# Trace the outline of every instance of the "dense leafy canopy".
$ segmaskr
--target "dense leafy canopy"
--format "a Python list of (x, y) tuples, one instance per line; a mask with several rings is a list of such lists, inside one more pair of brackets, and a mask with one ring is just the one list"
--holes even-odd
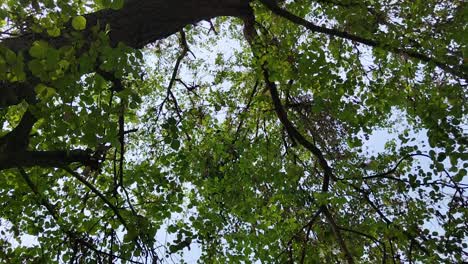
[(194, 256), (204, 263), (246, 262), (279, 263), (460, 263), (468, 258), (468, 223), (466, 133), (467, 26), (468, 10), (462, 0), (393, 1), (353, 0), (304, 0), (284, 1), (262, 0), (182, 0), (100, 0), (90, 1), (37, 0), (1, 0), (0, 13), (0, 263), (91, 263), (112, 262), (159, 263), (185, 261)]

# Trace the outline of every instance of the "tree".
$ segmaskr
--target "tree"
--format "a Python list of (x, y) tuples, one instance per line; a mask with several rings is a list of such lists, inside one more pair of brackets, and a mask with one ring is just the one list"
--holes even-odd
[[(0, 260), (7, 263), (92, 262), (158, 263), (168, 261), (194, 247), (201, 248), (200, 262), (333, 263), (456, 263), (467, 259), (466, 136), (463, 131), (466, 126), (466, 7), (462, 0), (396, 1), (364, 1), (183, 0), (7, 1), (0, 6), (2, 26), (0, 50), (1, 111), (0, 152)], [(383, 152), (367, 152), (366, 141), (374, 131), (390, 131)], [(167, 242), (157, 238), (158, 229), (173, 234)], [(36, 238), (32, 245), (17, 244), (27, 235)], [(219, 54), (210, 53), (216, 45)]]

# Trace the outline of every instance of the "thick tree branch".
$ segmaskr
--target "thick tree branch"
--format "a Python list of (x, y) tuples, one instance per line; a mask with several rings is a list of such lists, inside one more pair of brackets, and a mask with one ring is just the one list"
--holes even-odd
[[(322, 192), (325, 193), (329, 191), (330, 179), (336, 180), (332, 170), (320, 149), (319, 149), (312, 143), (303, 136), (289, 119), (285, 110), (281, 102), (276, 84), (270, 80), (269, 71), (265, 62), (261, 67), (266, 85), (269, 90), (274, 106), (277, 115), (280, 121), (284, 126), (289, 135), (313, 154), (317, 159), (325, 174), (322, 185)], [(346, 259), (349, 264), (353, 264), (354, 260), (341, 235), (340, 231), (326, 205), (322, 205), (311, 221), (315, 221), (322, 212), (323, 212), (333, 231)], [(254, 27), (254, 20), (253, 13), (248, 16), (244, 17), (244, 35), (254, 51), (254, 56), (259, 56), (255, 52), (256, 49), (255, 42), (258, 37)]]
[(23, 100), (28, 102), (33, 101), (36, 95), (33, 88), (34, 86), (27, 82), (21, 82), (23, 83), (15, 82), (11, 83), (3, 80), (0, 83), (0, 87), (1, 91), (0, 96), (0, 110), (9, 106), (19, 104)]
[[(293, 140), (297, 140), (300, 144), (310, 151), (317, 159), (325, 174), (322, 186), (322, 192), (327, 192), (329, 188), (330, 179), (336, 180), (331, 167), (330, 167), (321, 150), (317, 148), (315, 144), (306, 139), (297, 129), (289, 119), (285, 110), (281, 102), (276, 84), (270, 80), (269, 71), (265, 62), (261, 67), (261, 68), (267, 88), (268, 88), (271, 96), (276, 113), (280, 121), (284, 126), (289, 135)], [(255, 18), (252, 11), (249, 14), (243, 17), (244, 23), (244, 36), (252, 48), (254, 56), (258, 57), (260, 55), (256, 53), (256, 40), (258, 36), (254, 26)]]
[(277, 88), (276, 83), (269, 81), (269, 75), (268, 71), (266, 67), (262, 67), (265, 81), (268, 88), (270, 92), (273, 103), (278, 117), (280, 121), (285, 127), (289, 135), (293, 137), (298, 142), (312, 153), (317, 158), (320, 165), (325, 173), (325, 179), (324, 183), (322, 187), (322, 191), (327, 191), (329, 187), (329, 179), (336, 179), (331, 168), (328, 163), (320, 149), (319, 149), (312, 143), (303, 136), (292, 123), (288, 118), (287, 114), (285, 110), (282, 105)]
[[(190, 1), (184, 0), (127, 0), (124, 7), (119, 10), (103, 10), (86, 15), (87, 28), (81, 32), (85, 36), (91, 35), (91, 27), (98, 25), (103, 31), (108, 25), (111, 29), (109, 33), (110, 44), (114, 46), (121, 41), (132, 48), (140, 48), (145, 45), (173, 34), (181, 30), (184, 26), (220, 16), (242, 16), (249, 8), (247, 0), (194, 0)], [(96, 161), (91, 159), (85, 152), (79, 150), (70, 152), (56, 151), (45, 151), (25, 152), (28, 142), (29, 131), (37, 119), (27, 111), (20, 124), (10, 133), (0, 139), (0, 170), (19, 166), (26, 167), (34, 166), (51, 167), (58, 167), (66, 165), (72, 162), (79, 162), (87, 166), (96, 167)], [(57, 47), (73, 44), (73, 39), (68, 36), (71, 31), (70, 25), (61, 36), (54, 38), (46, 34), (28, 33), (15, 37), (2, 40), (1, 45), (16, 52), (27, 51), (35, 40), (46, 40), (51, 45)], [(35, 96), (34, 87), (37, 80), (27, 77), (34, 82), (13, 83), (1, 82), (1, 87), (4, 91), (0, 97), (0, 108), (16, 104), (25, 99), (29, 102), (33, 102)], [(103, 77), (112, 79), (111, 73), (99, 72)]]
[[(132, 0), (127, 0), (123, 8), (118, 10), (107, 9), (85, 15), (88, 27), (81, 33), (86, 36), (90, 34), (91, 27), (99, 24), (101, 30), (105, 30), (106, 26), (109, 25), (110, 29), (109, 35), (111, 43), (115, 47), (120, 41), (133, 48), (140, 48), (159, 39), (162, 39), (176, 33), (187, 25), (194, 24), (200, 21), (222, 16), (242, 16), (249, 8), (247, 0)], [(71, 31), (70, 25), (60, 37), (53, 38), (45, 34), (29, 33), (14, 38), (4, 39), (1, 44), (6, 47), (16, 52), (29, 49), (33, 41), (40, 39), (44, 39), (54, 46), (60, 46), (71, 44), (66, 35), (67, 31)]]
[(446, 71), (456, 76), (463, 78), (468, 78), (468, 73), (461, 68), (461, 66), (444, 63), (436, 59), (418, 52), (413, 51), (387, 45), (385, 43), (375, 40), (369, 39), (342, 31), (321, 26), (318, 26), (304, 19), (293, 14), (277, 5), (275, 1), (269, 0), (260, 0), (266, 7), (275, 14), (288, 20), (296, 24), (301, 25), (314, 32), (323, 33), (330, 36), (334, 36), (367, 45), (368, 46), (381, 48), (387, 51), (411, 57), (427, 63), (431, 63)]
[(93, 156), (91, 151), (77, 149), (79, 150), (63, 151), (29, 151), (7, 152), (0, 152), (0, 170), (8, 169), (18, 167), (31, 167), (35, 166), (44, 167), (62, 167), (74, 163), (80, 163), (85, 166), (89, 166), (93, 169), (97, 169), (99, 164), (99, 160)]
[[(110, 29), (109, 36), (111, 46), (116, 46), (120, 41), (130, 47), (138, 49), (157, 40), (165, 38), (180, 31), (187, 25), (195, 24), (201, 21), (223, 16), (230, 16), (239, 17), (244, 15), (249, 7), (249, 0), (137, 0), (127, 0), (123, 8), (119, 10), (108, 9), (85, 15), (87, 28), (80, 33), (86, 38), (92, 35), (91, 28), (98, 26), (103, 32), (108, 25)], [(46, 34), (32, 33), (27, 33), (17, 37), (3, 39), (0, 43), (3, 47), (8, 48), (17, 53), (22, 51), (26, 54), (34, 41), (39, 40), (47, 41), (51, 45), (57, 48), (67, 45), (73, 45), (73, 39), (69, 34), (72, 30), (71, 25), (67, 25), (67, 29), (63, 30), (61, 36), (53, 38)], [(25, 82), (15, 84), (6, 82), (0, 83), (2, 90), (0, 97), (0, 108), (16, 104), (28, 97), (35, 96), (34, 87), (38, 83), (36, 79), (32, 84)], [(32, 80), (29, 75), (27, 80)]]
[(29, 110), (26, 110), (21, 119), (19, 123), (14, 129), (4, 136), (0, 138), (0, 160), (2, 160), (2, 153), (6, 153), (15, 152), (25, 151), (29, 144), (29, 135), (33, 126), (37, 119)]

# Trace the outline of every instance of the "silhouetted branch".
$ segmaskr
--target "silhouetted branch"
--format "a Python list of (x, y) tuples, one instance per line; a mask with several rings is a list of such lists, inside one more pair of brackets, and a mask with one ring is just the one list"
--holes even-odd
[(330, 212), (326, 206), (324, 206), (323, 212), (326, 218), (330, 225), (333, 232), (334, 233), (337, 240), (346, 259), (349, 264), (353, 264), (354, 262), (353, 256), (351, 254), (342, 236), (339, 228), (336, 224)]
[(338, 37), (363, 44), (368, 46), (381, 48), (387, 51), (411, 57), (427, 63), (432, 63), (444, 70), (462, 78), (468, 78), (468, 73), (458, 66), (456, 65), (449, 65), (438, 60), (417, 52), (396, 47), (393, 47), (380, 41), (369, 39), (335, 29), (328, 28), (323, 26), (318, 26), (304, 19), (293, 14), (277, 5), (276, 1), (268, 0), (260, 0), (266, 7), (275, 14), (288, 20), (296, 24), (301, 25), (312, 31)]
[(42, 167), (55, 167), (53, 168), (62, 167), (74, 163), (79, 163), (85, 166), (88, 166), (93, 169), (97, 169), (100, 161), (92, 155), (92, 151), (86, 150), (81, 150), (77, 150), (63, 151), (64, 150), (54, 151), (34, 151), (4, 152), (0, 152), (0, 170), (8, 169), (18, 167), (31, 167), (35, 166)]

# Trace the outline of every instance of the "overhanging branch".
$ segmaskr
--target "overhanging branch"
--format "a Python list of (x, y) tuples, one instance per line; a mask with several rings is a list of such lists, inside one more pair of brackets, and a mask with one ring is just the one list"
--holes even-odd
[[(108, 25), (110, 29), (109, 35), (112, 46), (116, 46), (120, 41), (133, 48), (141, 48), (148, 44), (176, 33), (187, 25), (194, 24), (200, 21), (222, 16), (233, 16), (238, 17), (244, 15), (248, 8), (249, 1), (240, 0), (127, 0), (123, 8), (118, 10), (106, 9), (89, 14), (83, 15), (86, 19), (86, 29), (80, 32), (85, 36), (90, 35), (92, 26), (99, 25), (100, 30), (105, 30)], [(47, 41), (52, 45), (58, 47), (72, 44), (65, 34), (71, 31), (71, 24), (69, 24), (60, 37), (51, 37), (45, 33), (27, 33), (17, 37), (5, 39), (1, 42), (2, 45), (16, 52), (23, 50), (29, 50), (33, 41), (41, 39)]]
[[(330, 179), (336, 180), (336, 178), (333, 173), (332, 168), (330, 167), (321, 150), (303, 136), (289, 119), (287, 114), (281, 102), (276, 84), (270, 80), (270, 75), (266, 63), (263, 63), (261, 67), (265, 83), (270, 93), (276, 113), (279, 119), (292, 139), (297, 140), (301, 145), (307, 149), (317, 158), (320, 165), (324, 171), (325, 176), (323, 181), (322, 190), (324, 192), (328, 192)], [(257, 33), (254, 27), (255, 18), (252, 12), (247, 16), (243, 17), (244, 23), (244, 34), (246, 39), (252, 48), (255, 57), (260, 55), (256, 53), (256, 46), (255, 42), (258, 37)]]
[(312, 153), (318, 160), (320, 165), (324, 171), (325, 175), (325, 179), (324, 183), (322, 187), (322, 191), (327, 191), (329, 187), (329, 179), (337, 179), (333, 174), (332, 168), (328, 164), (328, 163), (320, 149), (319, 149), (312, 143), (303, 136), (292, 123), (288, 118), (287, 114), (282, 105), (277, 88), (275, 83), (269, 80), (269, 74), (267, 69), (263, 66), (263, 72), (266, 84), (270, 92), (273, 103), (278, 117), (280, 121), (285, 127), (289, 135), (293, 137), (298, 142)]
[[(139, 49), (157, 40), (165, 38), (178, 32), (188, 25), (196, 24), (201, 21), (223, 16), (230, 16), (239, 17), (244, 15), (249, 7), (249, 1), (241, 0), (127, 0), (123, 8), (119, 10), (107, 9), (84, 15), (86, 19), (86, 29), (80, 32), (85, 39), (92, 35), (92, 28), (98, 26), (99, 30), (104, 31), (110, 27), (109, 35), (110, 45), (115, 46), (121, 42), (130, 47)], [(68, 45), (73, 47), (74, 39), (69, 36), (73, 29), (69, 23), (59, 37), (51, 37), (46, 33), (28, 33), (18, 36), (1, 40), (0, 45), (17, 53), (21, 52), (27, 54), (34, 41), (43, 40), (53, 47), (58, 48)], [(29, 73), (27, 77), (28, 82), (20, 82), (16, 83), (0, 82), (1, 93), (0, 98), (0, 108), (6, 107), (19, 103), (22, 99), (35, 96), (33, 87), (39, 83)]]
[(301, 25), (310, 30), (316, 32), (345, 39), (363, 44), (372, 47), (378, 47), (387, 51), (414, 58), (426, 63), (431, 63), (448, 72), (456, 76), (463, 78), (468, 78), (468, 73), (461, 68), (460, 66), (444, 63), (436, 59), (418, 52), (391, 46), (379, 41), (366, 38), (346, 32), (321, 26), (318, 26), (278, 6), (276, 1), (268, 0), (260, 0), (267, 8), (275, 14), (288, 20), (296, 24)]
[(78, 150), (64, 151), (29, 151), (7, 152), (0, 152), (0, 170), (8, 169), (18, 167), (31, 167), (35, 166), (44, 167), (62, 167), (74, 163), (80, 163), (85, 166), (89, 166), (93, 169), (97, 169), (99, 164), (99, 160), (93, 156), (91, 151), (76, 149)]

